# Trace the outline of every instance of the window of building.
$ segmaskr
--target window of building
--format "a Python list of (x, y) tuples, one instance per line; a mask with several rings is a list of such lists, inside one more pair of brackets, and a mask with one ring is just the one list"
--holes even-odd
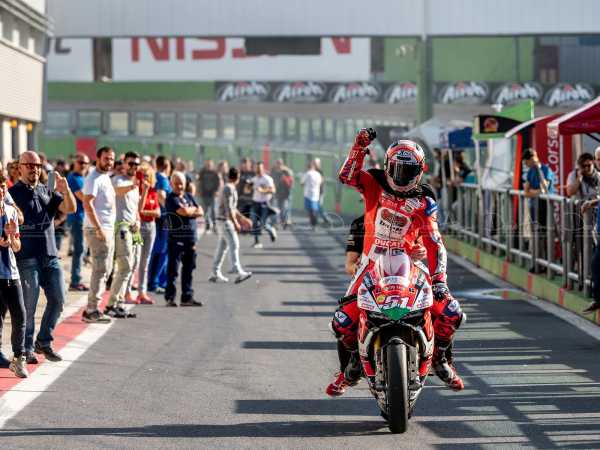
[(258, 116), (257, 119), (257, 136), (261, 138), (268, 138), (269, 136), (269, 117), (263, 116)]
[(78, 114), (78, 132), (91, 135), (97, 135), (101, 133), (102, 126), (101, 121), (101, 112), (97, 111), (80, 111)]
[(67, 134), (71, 133), (72, 129), (73, 121), (73, 113), (68, 111), (48, 111), (46, 115), (46, 120), (44, 125), (44, 129), (45, 133), (52, 134)]
[(286, 140), (297, 140), (298, 138), (298, 121), (296, 118), (292, 117), (288, 117), (286, 120), (286, 124), (285, 135)]
[(202, 114), (202, 124), (201, 137), (208, 139), (217, 139), (217, 119), (216, 115), (212, 114)]
[(254, 138), (254, 116), (246, 115), (237, 116), (237, 132), (236, 139), (245, 139), (249, 140)]
[(154, 135), (154, 114), (151, 112), (136, 112), (135, 115), (135, 127), (136, 135), (141, 136), (146, 136), (146, 137)]
[(326, 141), (330, 142), (335, 140), (335, 124), (333, 120), (334, 119), (324, 119), (322, 123), (323, 127), (323, 140)]
[(305, 142), (309, 141), (310, 137), (310, 127), (309, 120), (307, 119), (298, 119), (299, 123), (298, 127), (299, 131), (299, 140), (303, 142)]
[(174, 137), (176, 134), (176, 114), (171, 112), (162, 112), (158, 114), (158, 134), (164, 136), (169, 136)]
[(222, 136), (224, 139), (233, 140), (235, 139), (235, 119), (233, 115), (221, 115), (221, 124)]
[(198, 119), (197, 114), (193, 113), (183, 113), (180, 115), (181, 125), (181, 133), (182, 137), (187, 138), (196, 138), (198, 133), (197, 131)]
[(272, 132), (271, 136), (273, 140), (283, 140), (284, 138), (284, 119), (281, 117), (275, 117), (271, 120), (273, 120), (272, 125)]
[(127, 136), (129, 133), (129, 116), (127, 112), (110, 112), (108, 115), (108, 124), (109, 134), (117, 136)]
[(319, 117), (318, 119), (311, 119), (311, 128), (312, 140), (315, 141), (321, 141), (323, 138), (322, 125), (322, 121)]

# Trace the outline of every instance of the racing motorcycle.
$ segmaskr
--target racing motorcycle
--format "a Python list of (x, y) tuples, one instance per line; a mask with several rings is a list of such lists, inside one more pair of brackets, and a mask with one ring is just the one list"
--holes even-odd
[(415, 262), (401, 249), (387, 249), (371, 262), (357, 293), (357, 303), (360, 310), (359, 329), (359, 359), (363, 374), (367, 380), (369, 388), (390, 428), (393, 433), (404, 433), (408, 427), (408, 422), (425, 382), (431, 363), (434, 335), (429, 308), (433, 303), (430, 277), (426, 266), (419, 262)]

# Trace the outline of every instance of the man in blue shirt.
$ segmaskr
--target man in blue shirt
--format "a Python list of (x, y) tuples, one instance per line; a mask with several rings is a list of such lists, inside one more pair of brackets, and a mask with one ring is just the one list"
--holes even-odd
[(175, 171), (171, 177), (172, 191), (166, 199), (166, 206), (168, 229), (168, 237), (167, 246), (168, 252), (167, 275), (167, 284), (165, 292), (165, 299), (168, 306), (175, 306), (176, 288), (175, 284), (178, 274), (180, 262), (182, 271), (181, 282), (182, 289), (180, 306), (202, 306), (202, 302), (194, 300), (193, 296), (192, 277), (196, 264), (196, 242), (197, 218), (203, 217), (203, 210), (196, 202), (191, 194), (185, 192), (186, 181), (185, 174)]
[(17, 256), (17, 263), (23, 284), (23, 293), (26, 312), (26, 330), (25, 345), (27, 364), (37, 364), (37, 359), (34, 354), (35, 313), (41, 287), (46, 295), (47, 303), (35, 344), (35, 353), (45, 354), (47, 360), (58, 361), (62, 359), (52, 348), (53, 332), (63, 308), (65, 297), (64, 281), (62, 269), (58, 260), (54, 227), (54, 218), (59, 210), (64, 214), (70, 214), (76, 211), (75, 198), (70, 190), (66, 179), (55, 173), (56, 186), (49, 187), (39, 182), (42, 166), (41, 158), (31, 150), (20, 155), (19, 166), (21, 175), (20, 179), (9, 191), (16, 205), (23, 213), (24, 221), (20, 228), (22, 247)]
[(168, 231), (166, 225), (166, 212), (165, 205), (168, 194), (171, 193), (171, 187), (169, 183), (170, 161), (163, 155), (157, 157), (156, 162), (157, 171), (155, 188), (158, 194), (161, 212), (161, 217), (156, 220), (156, 236), (153, 247), (149, 267), (148, 290), (150, 292), (158, 291), (159, 288), (164, 288), (166, 281), (167, 257), (167, 243)]
[[(595, 247), (592, 258), (591, 263), (592, 296), (593, 300), (583, 311), (583, 313), (589, 313), (600, 309), (600, 226), (600, 198), (594, 198), (583, 203), (582, 208), (582, 214), (584, 214), (590, 209), (596, 207), (596, 230), (597, 242), (599, 242)], [(596, 167), (600, 170), (600, 146), (595, 149), (595, 159)]]
[(74, 169), (67, 177), (67, 181), (70, 189), (76, 199), (77, 209), (75, 213), (69, 215), (67, 219), (67, 223), (71, 231), (71, 237), (73, 245), (73, 250), (71, 270), (70, 291), (80, 291), (84, 292), (90, 289), (81, 282), (81, 269), (84, 253), (84, 237), (83, 232), (84, 222), (83, 193), (84, 179), (87, 174), (90, 162), (88, 157), (83, 154), (78, 154), (74, 163)]

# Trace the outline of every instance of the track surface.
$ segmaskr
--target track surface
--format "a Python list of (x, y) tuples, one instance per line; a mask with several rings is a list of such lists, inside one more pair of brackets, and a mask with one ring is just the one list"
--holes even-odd
[(307, 448), (475, 448), (600, 448), (600, 357), (600, 344), (574, 327), (528, 303), (479, 295), (480, 291), (495, 287), (455, 264), (450, 264), (450, 284), (469, 315), (469, 322), (457, 335), (458, 367), (465, 380), (467, 389), (457, 394), (444, 388), (432, 377), (421, 397), (407, 434), (393, 437), (379, 416), (375, 403), (362, 383), (341, 399), (328, 399), (322, 392), (336, 366), (335, 345), (326, 325), (344, 288), (342, 234), (322, 231), (315, 234), (300, 231), (283, 235), (275, 245), (266, 242), (263, 250), (244, 249), (243, 262), (256, 276), (242, 285), (213, 285), (205, 282), (215, 241), (213, 235), (202, 238), (195, 282), (198, 296), (208, 304), (203, 308), (165, 308), (161, 300), (157, 306), (135, 308), (140, 318), (120, 321), (67, 370), (53, 385), (0, 430), (0, 443), (5, 449), (158, 448)]

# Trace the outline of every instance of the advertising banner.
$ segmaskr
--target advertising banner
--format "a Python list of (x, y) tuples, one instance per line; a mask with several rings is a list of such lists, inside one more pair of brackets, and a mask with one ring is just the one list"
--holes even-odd
[[(229, 102), (322, 103), (338, 103), (342, 104), (361, 103), (380, 103), (404, 105), (415, 105), (417, 100), (418, 90), (416, 82), (375, 82), (369, 81), (327, 82), (322, 80), (270, 81), (224, 81), (216, 82), (216, 102)], [(571, 85), (563, 83), (545, 86), (537, 83), (488, 83), (477, 81), (466, 81), (447, 83), (434, 83), (434, 100), (437, 104), (462, 105), (500, 104), (507, 108), (529, 101), (533, 104), (540, 104), (555, 108), (570, 108), (583, 105), (593, 98), (595, 91), (591, 86), (582, 84)], [(499, 127), (500, 132), (506, 131), (503, 127)]]
[[(573, 169), (572, 146), (572, 140), (570, 135), (563, 138), (563, 166), (561, 171), (560, 137), (553, 133), (548, 133), (548, 124), (556, 118), (555, 114), (537, 122), (534, 127), (534, 146), (539, 158), (542, 163), (548, 165), (553, 172), (557, 181), (557, 191), (560, 186), (566, 186), (566, 180), (568, 175)], [(561, 172), (563, 178), (561, 180)]]
[(221, 80), (286, 81), (293, 77), (308, 81), (314, 80), (318, 81), (369, 80), (370, 76), (371, 55), (369, 38), (321, 38), (321, 55), (304, 55), (246, 56), (243, 38), (206, 38), (160, 37), (158, 38), (141, 38), (113, 39), (113, 80), (118, 81), (208, 81)]
[(47, 59), (47, 75), (49, 81), (90, 82), (94, 80), (93, 69), (93, 62), (92, 39), (66, 39), (56, 38), (49, 41), (49, 51)]

